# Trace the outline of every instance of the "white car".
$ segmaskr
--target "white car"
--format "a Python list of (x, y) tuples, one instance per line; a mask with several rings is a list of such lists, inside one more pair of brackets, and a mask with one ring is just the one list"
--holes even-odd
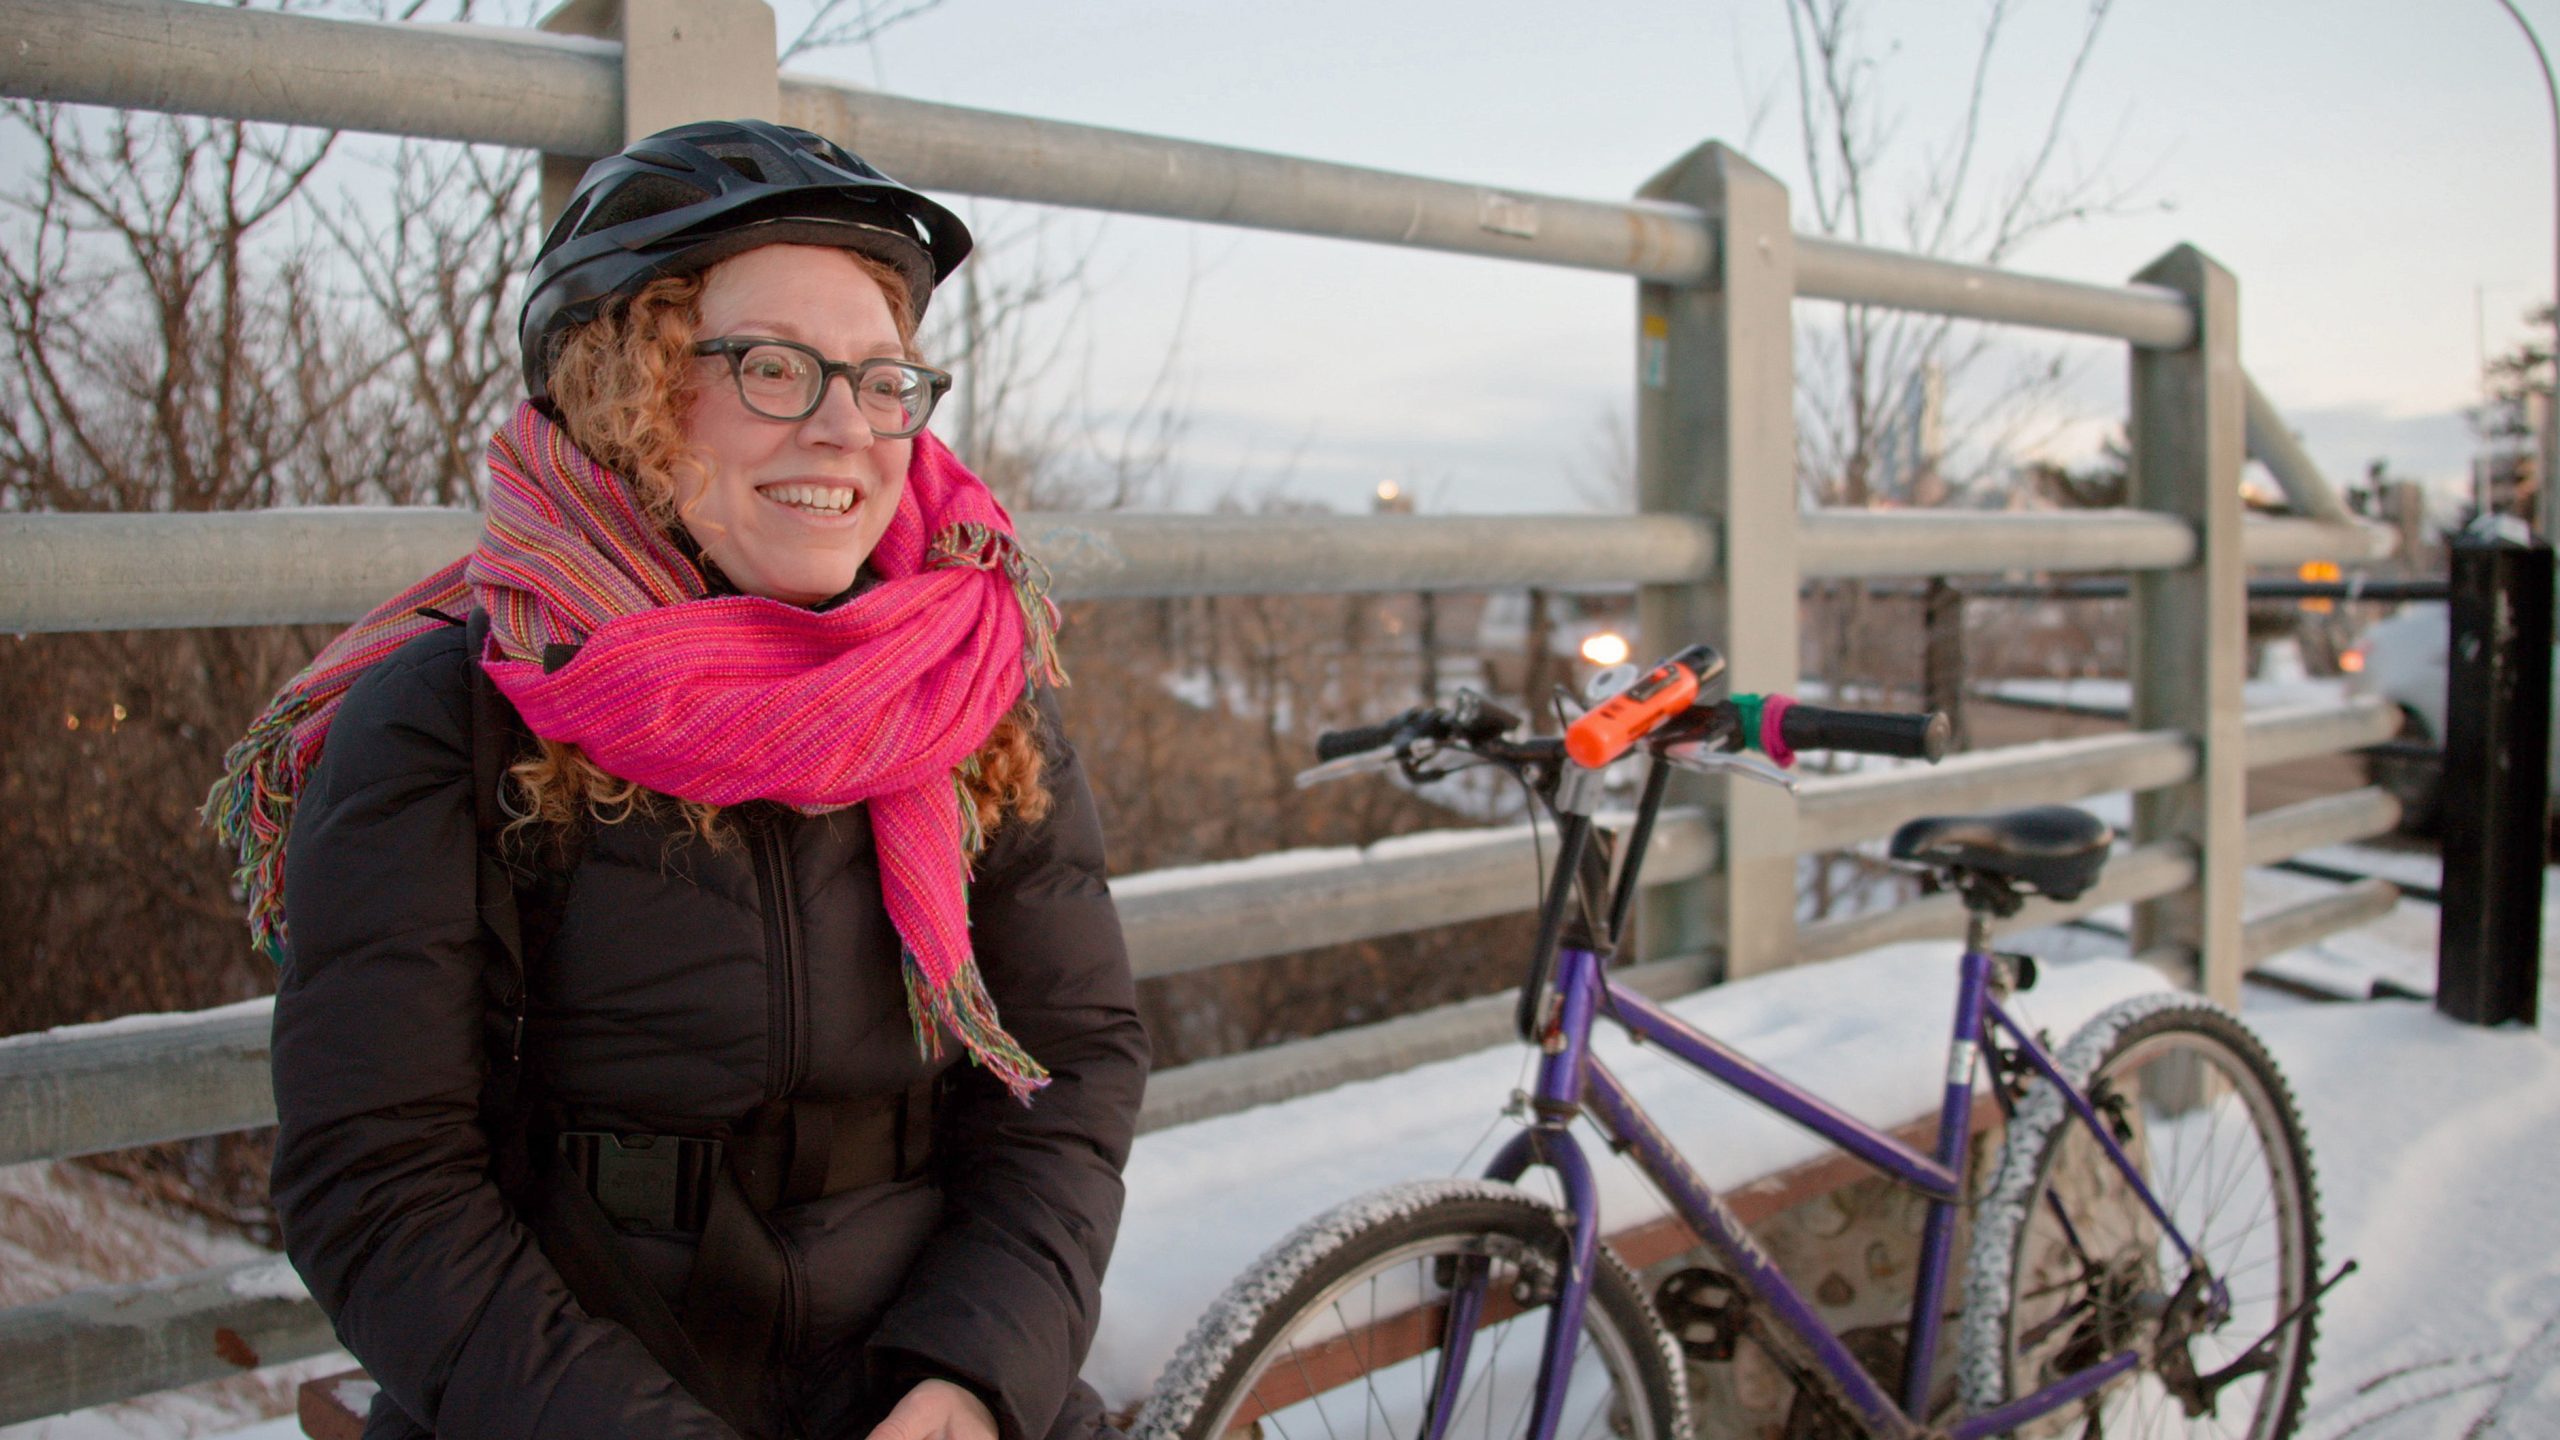
[[(2348, 674), (2350, 693), (2384, 697), (2399, 706), (2404, 718), (2400, 741), (2441, 750), (2446, 733), (2449, 663), (2449, 605), (2444, 601), (2406, 603), (2395, 613), (2367, 628), (2353, 648), (2362, 665)], [(2431, 834), (2440, 818), (2441, 759), (2385, 752), (2365, 756), (2370, 782), (2391, 792), (2403, 805), (2402, 829)], [(2560, 783), (2560, 724), (2552, 725), (2552, 780)], [(2560, 674), (2560, 646), (2555, 647), (2555, 674)]]

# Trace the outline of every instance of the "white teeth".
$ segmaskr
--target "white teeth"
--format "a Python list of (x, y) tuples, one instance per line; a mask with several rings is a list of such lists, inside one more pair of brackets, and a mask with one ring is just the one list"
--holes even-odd
[(820, 514), (841, 515), (853, 508), (860, 498), (857, 490), (851, 488), (807, 485), (777, 485), (763, 488), (761, 493), (780, 503)]

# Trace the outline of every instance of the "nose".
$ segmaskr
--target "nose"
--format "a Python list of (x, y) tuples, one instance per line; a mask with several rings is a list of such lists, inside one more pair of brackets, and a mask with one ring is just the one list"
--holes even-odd
[(847, 449), (861, 449), (874, 442), (876, 436), (855, 397), (852, 375), (832, 375), (827, 377), (817, 410), (800, 422), (800, 435), (805, 442)]

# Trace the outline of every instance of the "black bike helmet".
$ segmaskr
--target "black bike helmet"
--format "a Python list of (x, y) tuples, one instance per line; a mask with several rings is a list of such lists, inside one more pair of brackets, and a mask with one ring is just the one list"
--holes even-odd
[(696, 274), (735, 254), (769, 243), (794, 243), (842, 247), (886, 263), (906, 277), (913, 315), (921, 319), (933, 288), (965, 259), (973, 244), (962, 222), (942, 206), (891, 179), (830, 140), (796, 127), (748, 120), (690, 123), (653, 134), (592, 165), (537, 253), (519, 326), (524, 370), (531, 397), (545, 400), (553, 344), (563, 331), (594, 318), (606, 298), (635, 292), (661, 276)]

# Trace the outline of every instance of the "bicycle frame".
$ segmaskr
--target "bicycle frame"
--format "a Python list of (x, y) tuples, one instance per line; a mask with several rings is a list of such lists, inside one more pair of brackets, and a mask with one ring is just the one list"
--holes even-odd
[[(1998, 1002), (1993, 983), (1996, 963), (1978, 926), (1964, 951), (1935, 1150), (1926, 1155), (1775, 1074), (1606, 976), (1601, 953), (1559, 942), (1582, 874), (1589, 833), (1588, 818), (1559, 805), (1560, 853), (1522, 1011), (1525, 1035), (1544, 1051), (1533, 1097), (1534, 1123), (1507, 1143), (1488, 1168), (1488, 1177), (1509, 1184), (1539, 1164), (1557, 1173), (1572, 1220), (1573, 1256), (1546, 1335), (1529, 1440), (1553, 1440), (1601, 1230), (1591, 1166), (1568, 1128), (1580, 1114), (1592, 1114), (1614, 1148), (1629, 1154), (1690, 1228), (1718, 1255), (1746, 1296), (1766, 1310), (1812, 1363), (1807, 1377), (1875, 1437), (1980, 1440), (2070, 1404), (2107, 1386), (2139, 1363), (2139, 1353), (2127, 1349), (2044, 1389), (1931, 1432), (1923, 1419), (1933, 1380), (1974, 1089), (1987, 1024), (2007, 1034), (2027, 1063), (2056, 1088), (2183, 1255), (2192, 1248), (2084, 1094), (2065, 1080), (2048, 1050)], [(1590, 1047), (1592, 1026), (1605, 1013), (1631, 1033), (1812, 1131), (1929, 1201), (1899, 1398), (1869, 1375)], [(1463, 1371), (1476, 1296), (1454, 1296), (1442, 1352), (1441, 1389)], [(1612, 913), (1622, 919), (1660, 788), (1650, 783)], [(1448, 1408), (1435, 1404), (1428, 1440), (1440, 1440)]]

